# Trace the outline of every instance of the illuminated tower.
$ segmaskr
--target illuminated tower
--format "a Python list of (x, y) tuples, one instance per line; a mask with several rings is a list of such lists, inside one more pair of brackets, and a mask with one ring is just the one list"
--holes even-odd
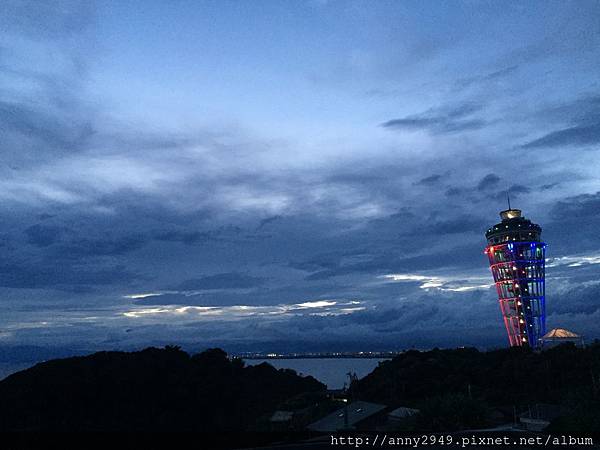
[(541, 344), (541, 339), (545, 332), (545, 252), (546, 244), (540, 241), (541, 227), (522, 217), (521, 210), (511, 209), (509, 204), (509, 209), (499, 213), (502, 221), (486, 231), (487, 246), (485, 252), (488, 256), (509, 341), (511, 346), (530, 346), (537, 349)]

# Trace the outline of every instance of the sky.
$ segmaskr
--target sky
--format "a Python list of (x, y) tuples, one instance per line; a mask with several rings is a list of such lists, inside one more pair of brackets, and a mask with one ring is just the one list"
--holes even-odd
[(600, 3), (595, 1), (463, 2), (413, 1), (117, 1), (5, 0), (0, 11), (0, 316), (0, 361), (51, 354), (175, 344), (190, 348), (222, 347), (231, 352), (267, 351), (393, 350), (452, 346), (505, 347), (507, 342), (485, 254), (485, 230), (497, 222), (509, 192), (513, 206), (542, 227), (547, 249), (547, 326), (569, 328), (591, 339), (600, 337), (600, 234)]

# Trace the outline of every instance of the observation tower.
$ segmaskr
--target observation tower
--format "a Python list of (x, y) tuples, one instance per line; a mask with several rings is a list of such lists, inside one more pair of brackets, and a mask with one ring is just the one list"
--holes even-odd
[(512, 209), (509, 201), (509, 209), (500, 212), (501, 221), (486, 231), (487, 246), (485, 250), (494, 279), (502, 314), (509, 340), (510, 346), (529, 346), (533, 348), (540, 348), (545, 331), (545, 243), (541, 241), (541, 227), (524, 218), (519, 209)]

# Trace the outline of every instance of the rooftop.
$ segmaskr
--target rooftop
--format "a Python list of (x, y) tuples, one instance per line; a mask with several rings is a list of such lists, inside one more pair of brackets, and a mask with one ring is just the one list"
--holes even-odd
[(568, 330), (561, 328), (555, 328), (550, 331), (543, 336), (543, 339), (569, 339), (580, 338), (580, 335)]
[(385, 405), (361, 401), (356, 401), (341, 408), (317, 421), (309, 425), (308, 428), (315, 431), (328, 432), (351, 428), (361, 421), (378, 413), (388, 407)]

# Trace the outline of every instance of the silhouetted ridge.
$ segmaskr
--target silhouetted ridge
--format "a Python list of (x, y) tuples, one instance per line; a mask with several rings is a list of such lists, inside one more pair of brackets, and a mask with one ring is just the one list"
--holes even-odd
[(512, 422), (512, 410), (521, 411), (533, 405), (548, 404), (555, 406), (560, 416), (552, 425), (556, 431), (587, 432), (600, 428), (600, 343), (597, 342), (585, 348), (577, 348), (572, 344), (564, 344), (542, 352), (535, 352), (528, 348), (517, 347), (503, 350), (484, 352), (471, 348), (449, 350), (409, 351), (381, 364), (370, 374), (352, 384), (351, 390), (356, 399), (387, 404), (391, 407), (405, 407), (418, 408), (421, 412), (410, 425), (412, 430), (440, 431), (479, 428), (490, 425), (490, 415), (495, 411), (507, 411), (508, 422)]
[(311, 377), (301, 377), (291, 370), (278, 370), (267, 364), (246, 367), (241, 359), (228, 359), (226, 353), (219, 349), (213, 349), (191, 356), (175, 346), (163, 349), (150, 348), (137, 352), (101, 352), (86, 356), (49, 361), (12, 375), (0, 382), (0, 431), (11, 430), (184, 430), (197, 431), (252, 430), (260, 416), (272, 412), (281, 403), (301, 393), (324, 390), (326, 386)]

